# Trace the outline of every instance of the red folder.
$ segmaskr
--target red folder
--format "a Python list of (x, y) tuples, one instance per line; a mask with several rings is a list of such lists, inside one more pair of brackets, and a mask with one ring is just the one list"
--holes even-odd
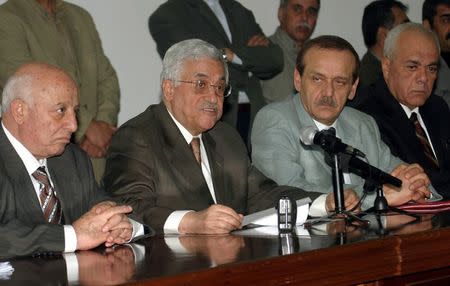
[(410, 212), (415, 213), (437, 213), (441, 212), (450, 211), (450, 199), (445, 201), (430, 202), (424, 203), (420, 203), (410, 202), (400, 206), (397, 206), (397, 208)]

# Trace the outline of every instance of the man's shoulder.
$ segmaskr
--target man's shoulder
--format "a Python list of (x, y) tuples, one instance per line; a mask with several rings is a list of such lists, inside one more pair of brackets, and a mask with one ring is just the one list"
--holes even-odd
[(147, 138), (158, 138), (164, 130), (160, 130), (162, 129), (163, 115), (163, 110), (164, 106), (158, 104), (156, 105), (151, 105), (143, 112), (133, 118), (132, 118), (120, 126), (114, 136), (113, 134), (112, 141), (113, 146), (117, 141), (128, 141), (132, 139), (136, 141), (148, 141)]
[(288, 99), (281, 101), (268, 104), (261, 109), (257, 114), (255, 120), (262, 120), (270, 118), (276, 117), (279, 119), (283, 119), (290, 120), (292, 116), (296, 116), (295, 112), (294, 103), (295, 105), (294, 100), (296, 100), (292, 98), (288, 98)]
[(64, 1), (63, 4), (62, 8), (64, 13), (68, 14), (70, 16), (79, 18), (83, 18), (84, 20), (88, 20), (88, 19), (93, 22), (92, 16), (90, 14), (87, 10), (75, 4)]
[(340, 118), (343, 118), (356, 125), (366, 125), (374, 121), (373, 117), (368, 114), (358, 110), (352, 107), (346, 106), (341, 113)]

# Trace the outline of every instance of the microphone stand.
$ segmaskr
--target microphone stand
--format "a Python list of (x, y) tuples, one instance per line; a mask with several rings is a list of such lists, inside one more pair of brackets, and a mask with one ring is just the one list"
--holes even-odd
[(378, 181), (371, 177), (367, 177), (363, 189), (365, 193), (376, 192), (376, 197), (374, 201), (374, 206), (366, 210), (365, 213), (372, 213), (378, 216), (385, 214), (389, 212), (393, 212), (410, 216), (419, 220), (420, 216), (411, 213), (398, 208), (393, 207), (389, 206), (382, 189), (382, 184)]
[(362, 219), (351, 212), (345, 210), (345, 204), (343, 184), (343, 174), (341, 160), (341, 152), (332, 152), (326, 151), (326, 152), (332, 160), (331, 165), (332, 171), (332, 175), (333, 191), (335, 202), (335, 213), (330, 216), (332, 218), (342, 218), (346, 220), (346, 222), (350, 222), (357, 221), (363, 225), (367, 225), (368, 223), (367, 221)]

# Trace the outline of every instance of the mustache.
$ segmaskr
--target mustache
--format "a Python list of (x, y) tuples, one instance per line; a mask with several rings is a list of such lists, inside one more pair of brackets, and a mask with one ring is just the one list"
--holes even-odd
[(203, 102), (200, 107), (200, 109), (212, 109), (216, 111), (218, 111), (218, 104), (214, 103), (207, 102)]
[(318, 103), (319, 106), (326, 106), (337, 107), (338, 105), (336, 101), (331, 97), (324, 96), (322, 97), (321, 97)]
[(305, 22), (302, 22), (298, 24), (297, 27), (298, 28), (306, 28), (310, 30), (312, 30), (311, 24), (310, 26), (309, 24)]

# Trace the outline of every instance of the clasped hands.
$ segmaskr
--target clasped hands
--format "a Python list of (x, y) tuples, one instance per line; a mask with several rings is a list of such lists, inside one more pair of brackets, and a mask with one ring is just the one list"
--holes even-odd
[(420, 165), (416, 164), (399, 164), (391, 173), (391, 175), (401, 180), (403, 185), (399, 188), (388, 185), (383, 185), (383, 191), (389, 205), (394, 206), (398, 206), (406, 203), (410, 201), (414, 201), (420, 203), (426, 202), (426, 201), (431, 195), (429, 188), (430, 180)]
[(132, 225), (126, 214), (132, 212), (132, 207), (125, 205), (118, 205), (111, 201), (106, 201), (98, 204), (93, 207), (86, 213), (73, 223), (73, 227), (77, 237), (77, 250), (87, 250), (98, 246), (103, 243), (109, 248), (115, 244), (122, 244), (131, 240), (133, 229)]
[(80, 143), (80, 147), (91, 157), (96, 158), (100, 158), (105, 156), (111, 140), (112, 136), (118, 128), (112, 126), (107, 123), (102, 121), (92, 120), (87, 129), (83, 138)]

